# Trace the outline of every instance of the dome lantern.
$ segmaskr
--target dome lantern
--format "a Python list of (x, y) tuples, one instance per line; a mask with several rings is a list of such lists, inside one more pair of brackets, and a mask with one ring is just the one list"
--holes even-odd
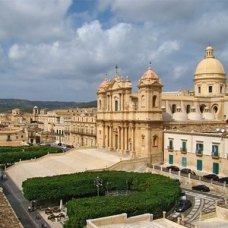
[(213, 47), (209, 46), (205, 49), (205, 58), (214, 58), (214, 53), (213, 55), (214, 50)]

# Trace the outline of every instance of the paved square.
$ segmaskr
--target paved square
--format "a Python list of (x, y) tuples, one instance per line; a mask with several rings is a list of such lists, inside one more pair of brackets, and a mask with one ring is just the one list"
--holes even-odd
[(102, 169), (110, 166), (117, 163), (121, 160), (127, 160), (131, 158), (127, 155), (123, 155), (117, 152), (112, 152), (104, 150), (98, 149), (73, 149), (65, 153), (59, 154), (51, 154), (38, 159), (34, 159), (29, 161), (23, 161), (18, 163), (13, 166), (8, 168), (6, 172), (12, 179), (19, 188), (22, 189), (22, 182), (28, 178), (50, 176), (80, 172), (87, 170)]

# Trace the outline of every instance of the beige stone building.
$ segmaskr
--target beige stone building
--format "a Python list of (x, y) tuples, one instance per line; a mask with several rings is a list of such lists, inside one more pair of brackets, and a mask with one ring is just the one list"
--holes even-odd
[(162, 146), (163, 142), (163, 134), (161, 100), (162, 84), (157, 74), (149, 66), (148, 70), (143, 74), (138, 83), (138, 93), (132, 93), (132, 84), (128, 78), (122, 78), (116, 70), (116, 74), (112, 80), (105, 79), (98, 88), (97, 95), (98, 108), (97, 109), (97, 144), (98, 148), (103, 148), (129, 154), (133, 157), (147, 157), (150, 162), (163, 160), (163, 150)]
[(69, 119), (65, 121), (65, 133), (64, 142), (67, 144), (72, 145), (75, 147), (96, 147), (96, 108), (79, 108), (77, 109), (72, 109), (71, 111), (71, 115)]
[(194, 91), (163, 92), (162, 95), (162, 106), (164, 121), (186, 121), (190, 120), (195, 121), (199, 121), (228, 120), (228, 102), (227, 83), (225, 71), (223, 66), (219, 60), (215, 58), (214, 53), (214, 49), (210, 46), (205, 49), (205, 55), (203, 59), (199, 62), (196, 68), (194, 76)]

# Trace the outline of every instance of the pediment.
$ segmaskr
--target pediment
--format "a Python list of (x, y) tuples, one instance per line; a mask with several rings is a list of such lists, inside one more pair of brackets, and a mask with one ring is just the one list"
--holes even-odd
[(108, 88), (109, 90), (113, 90), (120, 89), (121, 88), (120, 83), (114, 80), (114, 81), (111, 82)]

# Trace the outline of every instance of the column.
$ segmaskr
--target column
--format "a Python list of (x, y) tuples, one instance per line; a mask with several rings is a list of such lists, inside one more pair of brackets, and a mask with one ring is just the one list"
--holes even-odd
[(135, 126), (133, 123), (132, 130), (132, 149), (133, 157), (135, 158), (136, 157), (135, 146)]
[(102, 143), (102, 147), (105, 148), (105, 123), (103, 123), (102, 126), (103, 136)]
[(111, 147), (110, 146), (110, 128), (111, 127), (107, 126), (107, 148)]
[(128, 127), (125, 127), (125, 150), (127, 153), (129, 149), (128, 148)]
[(124, 141), (125, 143), (124, 136), (125, 136), (124, 133), (125, 133), (124, 130), (125, 130), (123, 126), (121, 132), (122, 133), (121, 136), (121, 150), (123, 154), (125, 148)]
[(111, 126), (110, 129), (110, 148), (112, 151), (113, 147), (113, 126)]

